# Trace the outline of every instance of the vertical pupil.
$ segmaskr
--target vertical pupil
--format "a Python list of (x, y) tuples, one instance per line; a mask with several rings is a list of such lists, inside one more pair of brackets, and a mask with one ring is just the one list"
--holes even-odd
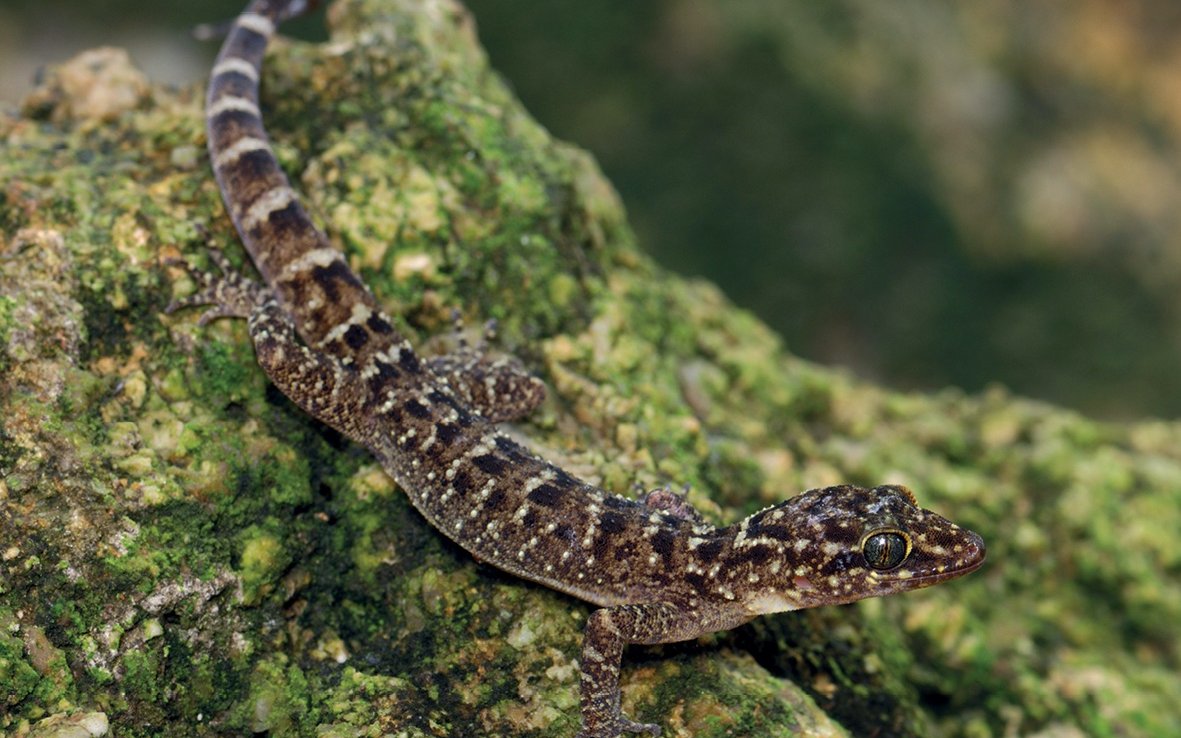
[(906, 548), (906, 541), (902, 535), (892, 532), (875, 534), (867, 539), (863, 551), (866, 561), (872, 568), (882, 570), (893, 568), (901, 563), (905, 556)]

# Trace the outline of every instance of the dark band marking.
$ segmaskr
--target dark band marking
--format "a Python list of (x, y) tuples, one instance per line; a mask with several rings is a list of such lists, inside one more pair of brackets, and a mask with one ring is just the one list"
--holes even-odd
[(240, 58), (256, 67), (260, 65), (268, 43), (269, 37), (248, 28), (238, 25), (231, 30), (221, 54), (222, 59), (234, 57)]
[(412, 399), (403, 404), (404, 409), (412, 416), (419, 418), (428, 418), (431, 414), (430, 409), (415, 399)]
[(748, 539), (763, 538), (768, 538), (781, 541), (789, 541), (793, 539), (790, 530), (782, 526), (776, 525), (759, 525), (751, 523), (747, 528), (746, 536)]
[(359, 325), (354, 324), (349, 326), (346, 330), (343, 337), (345, 344), (355, 351), (360, 349), (368, 343), (369, 335), (367, 331)]
[(771, 547), (758, 545), (737, 550), (732, 560), (736, 563), (747, 563), (753, 566), (760, 566), (767, 562), (773, 556), (775, 552)]
[(674, 551), (674, 545), (676, 538), (676, 534), (672, 529), (662, 528), (655, 533), (651, 539), (651, 543), (653, 550), (664, 558), (668, 558), (672, 556)]
[(460, 427), (465, 429), (469, 428), (475, 424), (478, 416), (461, 407), (457, 407), (456, 411), (457, 415), (457, 420)]
[(440, 424), (436, 426), (436, 438), (445, 445), (450, 446), (461, 432), (460, 428), (452, 424)]
[(582, 482), (574, 477), (564, 470), (552, 465), (547, 465), (547, 469), (553, 472), (554, 476), (552, 481), (554, 485), (563, 490), (571, 490), (583, 486)]
[[(310, 273), (312, 278), (323, 291), (327, 300), (332, 304), (340, 304), (341, 286), (357, 290), (363, 290), (363, 286), (358, 279), (343, 261), (338, 260), (326, 266), (315, 266)], [(405, 370), (404, 359), (400, 357), (399, 362)], [(402, 351), (403, 357), (409, 352)]]
[(635, 543), (627, 542), (613, 541), (606, 547), (616, 561), (621, 562), (625, 562), (634, 561), (637, 554), (637, 547)]
[(270, 152), (266, 150), (253, 150), (242, 153), (235, 161), (228, 162), (217, 171), (225, 188), (232, 193), (235, 204), (234, 209), (239, 217), (249, 211), (250, 206), (277, 188), (286, 185), (286, 179)]
[(306, 212), (298, 201), (293, 199), (289, 204), (282, 208), (272, 211), (267, 218), (266, 224), (274, 238), (288, 242), (311, 232), (315, 237), (314, 241), (319, 242), (319, 234), (315, 232), (315, 228)]
[(563, 492), (551, 484), (546, 483), (539, 486), (530, 492), (526, 497), (531, 501), (539, 505), (547, 507), (555, 507), (559, 502), (563, 496)]
[(614, 495), (610, 495), (604, 499), (603, 504), (607, 507), (616, 510), (633, 510), (641, 506), (641, 504), (631, 500)]
[(475, 466), (487, 474), (496, 477), (502, 475), (509, 465), (507, 461), (491, 454), (486, 454), (474, 457), (472, 461)]
[(710, 563), (717, 559), (724, 547), (724, 543), (721, 539), (716, 539), (700, 545), (696, 550), (698, 556), (701, 561), (705, 563)]
[(412, 351), (407, 349), (403, 349), (400, 354), (399, 359), (399, 365), (406, 373), (414, 375), (421, 373), (421, 366), (417, 355)]
[(378, 381), (381, 385), (398, 378), (400, 374), (398, 370), (390, 364), (384, 361), (378, 360), (374, 360), (373, 365), (375, 372), (374, 379)]
[(211, 150), (215, 172), (219, 172), (226, 164), (235, 160), (248, 150), (264, 150), (270, 153), (270, 144), (261, 123), (261, 119), (247, 111), (236, 109), (224, 109), (211, 119), (208, 128), (208, 134), (211, 138)]
[(367, 326), (374, 334), (381, 335), (387, 335), (393, 332), (393, 326), (386, 320), (376, 313), (372, 313), (367, 322)]
[(560, 524), (554, 530), (553, 534), (557, 539), (565, 541), (569, 544), (573, 544), (576, 538), (573, 528), (571, 526), (564, 524)]
[(229, 70), (218, 74), (210, 82), (210, 90), (209, 99), (215, 100), (225, 96), (230, 96), (251, 99), (256, 97), (257, 84), (253, 79), (243, 72), (235, 70)]
[(600, 528), (604, 533), (611, 534), (617, 534), (623, 532), (627, 527), (627, 518), (619, 513), (612, 511), (607, 511), (602, 514), (599, 522)]
[(461, 496), (469, 494), (473, 486), (473, 482), (470, 475), (462, 469), (458, 469), (451, 481), (451, 487)]
[(508, 438), (503, 436), (497, 436), (494, 441), (497, 447), (507, 458), (509, 462), (518, 464), (532, 460), (533, 456), (530, 454), (520, 445)]
[(821, 564), (817, 569), (817, 574), (822, 577), (826, 577), (834, 574), (838, 575), (854, 568), (861, 568), (864, 564), (864, 560), (859, 552), (847, 551), (842, 551)]
[(769, 509), (764, 509), (749, 517), (747, 521), (747, 530), (756, 529), (761, 526), (764, 519), (770, 511)]
[(507, 498), (507, 493), (499, 488), (494, 488), (490, 493), (488, 498), (485, 502), (485, 510), (491, 512), (495, 512), (502, 508)]

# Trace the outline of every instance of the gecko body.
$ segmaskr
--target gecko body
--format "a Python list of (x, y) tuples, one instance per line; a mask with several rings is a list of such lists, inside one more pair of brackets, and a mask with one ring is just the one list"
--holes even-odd
[(580, 738), (614, 738), (630, 731), (660, 735), (659, 726), (630, 721), (620, 711), (619, 671), (625, 645), (673, 642), (736, 626), (762, 614), (847, 602), (928, 586), (975, 570), (985, 559), (980, 537), (919, 506), (906, 488), (838, 486), (806, 492), (726, 527), (713, 526), (677, 496), (659, 490), (637, 502), (595, 487), (535, 455), (497, 430), (494, 422), (520, 417), (540, 401), (542, 386), (511, 361), (492, 362), (470, 352), (434, 359), (422, 359), (305, 211), (273, 154), (259, 111), (258, 82), (264, 51), (279, 22), (306, 9), (303, 0), (254, 0), (234, 22), (212, 69), (206, 109), (209, 154), (228, 212), (265, 284), (255, 283), (223, 267), (222, 276), (205, 275), (199, 293), (172, 306), (211, 305), (201, 321), (222, 317), (246, 318), (260, 365), (274, 384), (305, 411), (371, 451), (420, 512), (437, 529), (481, 561), (598, 606), (587, 620), (580, 660)]

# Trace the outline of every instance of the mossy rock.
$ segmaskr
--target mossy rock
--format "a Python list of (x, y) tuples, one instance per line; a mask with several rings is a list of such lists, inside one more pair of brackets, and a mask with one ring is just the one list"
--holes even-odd
[[(638, 251), (614, 191), (584, 152), (549, 138), (489, 68), (465, 10), (447, 1), (346, 0), (328, 10), (333, 36), (327, 44), (276, 43), (266, 63), (262, 104), (281, 159), (313, 212), (407, 332), (429, 346), (448, 333), (454, 308), (475, 325), (496, 318), (502, 347), (522, 357), (551, 386), (550, 400), (515, 430), (539, 452), (593, 481), (622, 491), (688, 483), (694, 503), (721, 523), (807, 488), (840, 482), (908, 484), (926, 505), (983, 534), (992, 561), (967, 579), (884, 601), (778, 616), (696, 642), (627, 652), (624, 707), (675, 736), (816, 736), (1181, 735), (1181, 585), (1181, 428), (1165, 423), (1106, 425), (995, 390), (982, 396), (898, 394), (793, 358), (767, 329), (706, 284), (664, 273)], [(429, 528), (367, 454), (303, 415), (266, 382), (239, 321), (199, 329), (192, 314), (164, 315), (164, 305), (193, 287), (174, 259), (203, 260), (207, 241), (244, 260), (203, 155), (202, 89), (153, 86), (117, 50), (90, 51), (51, 71), (21, 112), (0, 119), (0, 347), (0, 731), (15, 735), (68, 735), (571, 736), (577, 727), (577, 654), (588, 605), (481, 566)]]

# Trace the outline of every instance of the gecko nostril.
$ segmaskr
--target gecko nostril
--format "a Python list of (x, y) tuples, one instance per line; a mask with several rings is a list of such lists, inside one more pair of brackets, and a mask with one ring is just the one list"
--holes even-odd
[(969, 545), (970, 556), (974, 559), (983, 560), (986, 556), (986, 547), (982, 538), (977, 533), (972, 533)]

